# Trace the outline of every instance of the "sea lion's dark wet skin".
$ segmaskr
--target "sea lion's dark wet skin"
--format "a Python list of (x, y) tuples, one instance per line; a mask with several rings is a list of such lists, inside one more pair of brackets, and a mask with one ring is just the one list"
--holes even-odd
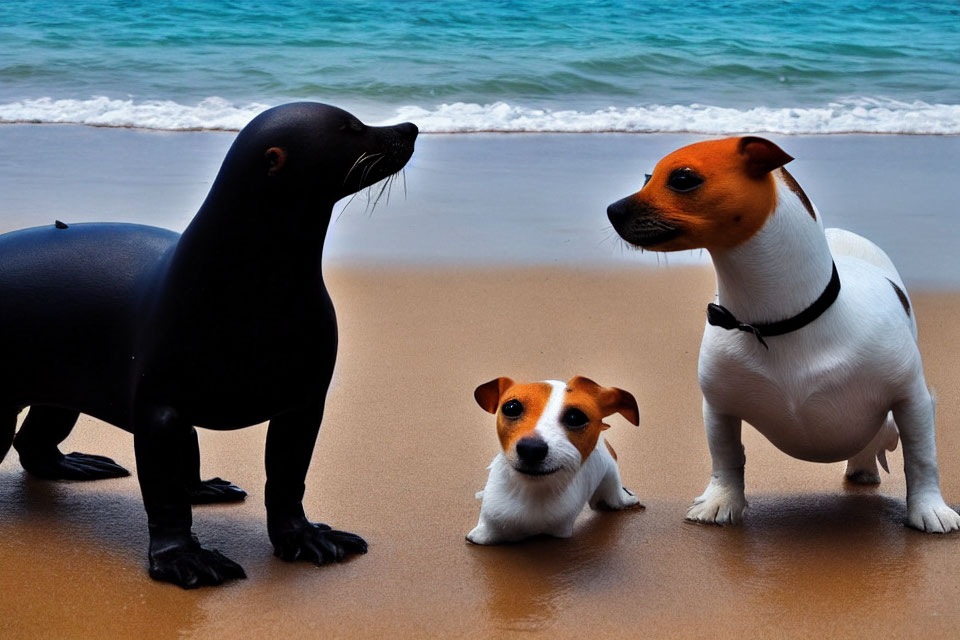
[(269, 422), (266, 451), (268, 533), (278, 557), (320, 563), (367, 551), (360, 537), (307, 521), (301, 505), (304, 482), (320, 424), (337, 351), (336, 316), (321, 275), (322, 246), (334, 202), (399, 171), (411, 156), (418, 129), (412, 124), (367, 128), (346, 111), (320, 104), (296, 103), (265, 111), (240, 132), (198, 214), (182, 235), (140, 225), (86, 224), (31, 229), (0, 235), (0, 460), (12, 443), (18, 411), (31, 406), (14, 444), (25, 466), (49, 477), (111, 477), (127, 473), (108, 459), (90, 456), (63, 457), (57, 449), (82, 411), (133, 433), (138, 474), (150, 528), (150, 575), (187, 588), (245, 576), (242, 568), (219, 553), (202, 548), (191, 532), (191, 501), (221, 500), (239, 490), (218, 479), (197, 487), (199, 458), (194, 426), (225, 430)]

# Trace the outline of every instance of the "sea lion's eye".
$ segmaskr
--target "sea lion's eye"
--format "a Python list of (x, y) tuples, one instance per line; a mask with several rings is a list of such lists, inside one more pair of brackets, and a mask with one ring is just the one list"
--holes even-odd
[(352, 118), (340, 125), (339, 130), (343, 131), (348, 130), (355, 132), (361, 132), (365, 130), (366, 126), (358, 120), (354, 118)]
[(589, 419), (585, 413), (581, 410), (576, 408), (569, 408), (564, 413), (561, 419), (562, 424), (569, 429), (575, 430), (583, 428), (589, 423)]
[(671, 174), (667, 182), (667, 186), (673, 191), (683, 193), (692, 191), (702, 185), (705, 180), (693, 170), (689, 168), (680, 168), (674, 170)]
[(517, 418), (523, 413), (523, 405), (518, 400), (514, 399), (508, 401), (502, 405), (501, 410), (503, 415), (509, 418)]

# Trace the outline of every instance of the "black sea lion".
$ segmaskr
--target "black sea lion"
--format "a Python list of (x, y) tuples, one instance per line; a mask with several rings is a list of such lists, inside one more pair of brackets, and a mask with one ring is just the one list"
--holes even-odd
[[(411, 157), (418, 129), (411, 123), (370, 128), (342, 109), (315, 103), (294, 103), (268, 110), (254, 119), (237, 136), (203, 205), (183, 234), (138, 225), (102, 224), (53, 225), (0, 235), (0, 461), (13, 441), (25, 468), (44, 477), (81, 479), (125, 475), (126, 471), (105, 457), (74, 454), (63, 456), (57, 449), (82, 411), (133, 433), (138, 474), (150, 529), (149, 575), (187, 588), (246, 576), (241, 567), (218, 552), (202, 548), (192, 532), (191, 502), (216, 501), (242, 497), (242, 491), (219, 479), (201, 483), (195, 426), (221, 430), (241, 428), (269, 420), (266, 448), (266, 501), (269, 538), (280, 558), (321, 563), (366, 551), (366, 543), (358, 536), (308, 521), (301, 506), (305, 478), (320, 425), (337, 352), (337, 319), (321, 273), (322, 247), (334, 202), (398, 172)], [(30, 410), (14, 442), (17, 414), (28, 405)]]

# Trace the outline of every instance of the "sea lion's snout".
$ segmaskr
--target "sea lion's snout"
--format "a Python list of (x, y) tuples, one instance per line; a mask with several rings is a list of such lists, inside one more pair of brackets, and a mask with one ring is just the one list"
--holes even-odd
[(420, 129), (414, 124), (410, 122), (405, 122), (394, 126), (394, 128), (401, 137), (412, 142), (417, 138)]
[(370, 128), (374, 135), (368, 139), (369, 143), (357, 163), (362, 170), (353, 172), (359, 174), (359, 180), (355, 186), (345, 180), (345, 185), (351, 188), (355, 191), (369, 186), (394, 175), (403, 169), (412, 156), (415, 148), (415, 142), (420, 130), (414, 123), (407, 122), (394, 125)]

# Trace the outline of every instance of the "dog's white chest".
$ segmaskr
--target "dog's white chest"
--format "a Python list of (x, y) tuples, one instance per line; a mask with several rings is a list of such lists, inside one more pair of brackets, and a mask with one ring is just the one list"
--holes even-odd
[(888, 386), (881, 368), (842, 344), (816, 349), (810, 336), (800, 336), (777, 340), (771, 347), (780, 351), (772, 354), (732, 346), (741, 336), (717, 336), (708, 330), (701, 352), (700, 381), (705, 399), (715, 411), (741, 418), (752, 425), (777, 447), (793, 457), (818, 462), (829, 462), (847, 459), (863, 449), (878, 432), (890, 407), (889, 395), (881, 391)]

